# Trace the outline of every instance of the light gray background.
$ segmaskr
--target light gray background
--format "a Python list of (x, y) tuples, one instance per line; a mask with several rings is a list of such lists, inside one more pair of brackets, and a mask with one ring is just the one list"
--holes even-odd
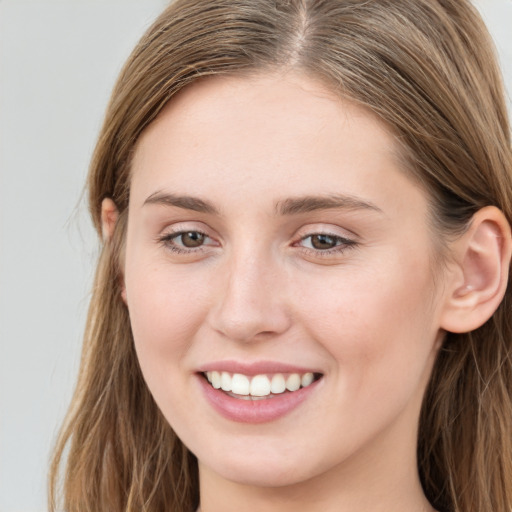
[[(114, 79), (139, 36), (165, 4), (167, 0), (0, 0), (0, 512), (33, 512), (46, 510), (46, 470), (49, 452), (70, 398), (77, 370), (82, 333), (96, 252), (96, 245), (84, 203), (80, 198), (90, 156)], [(478, 0), (479, 5), (496, 40), (509, 92), (512, 88), (512, 0)]]

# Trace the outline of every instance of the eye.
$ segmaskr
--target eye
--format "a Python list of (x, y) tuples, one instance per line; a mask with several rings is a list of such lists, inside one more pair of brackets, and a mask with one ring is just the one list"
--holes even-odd
[(317, 226), (318, 232), (313, 231), (314, 227), (310, 226), (309, 234), (305, 234), (292, 245), (298, 248), (305, 259), (315, 263), (319, 263), (332, 264), (342, 261), (341, 259), (345, 257), (345, 253), (359, 246), (359, 242), (354, 239), (331, 233), (324, 231), (326, 227), (321, 228)]
[(328, 251), (344, 249), (355, 244), (355, 242), (340, 236), (319, 233), (321, 234), (315, 234), (309, 235), (301, 239), (301, 245), (305, 248), (317, 251)]
[(311, 235), (303, 239), (304, 245), (317, 250), (327, 250), (331, 249), (335, 247), (341, 243), (341, 238), (325, 234), (314, 234), (316, 235)]
[(194, 248), (199, 247), (204, 244), (205, 241), (208, 237), (203, 233), (196, 231), (189, 231), (176, 234), (173, 237), (173, 241), (184, 247), (189, 248)]
[(165, 247), (177, 253), (191, 253), (201, 249), (205, 246), (216, 245), (214, 240), (210, 238), (207, 234), (197, 230), (181, 230), (165, 234), (158, 239)]

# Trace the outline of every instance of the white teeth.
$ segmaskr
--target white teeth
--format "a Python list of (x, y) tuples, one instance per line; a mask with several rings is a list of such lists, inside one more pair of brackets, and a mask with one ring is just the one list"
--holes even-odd
[(297, 374), (290, 374), (286, 380), (286, 389), (290, 391), (295, 391), (299, 389), (301, 384), (301, 377)]
[(209, 379), (215, 389), (219, 389), (221, 386), (221, 375), (219, 372), (215, 371), (211, 372), (211, 380)]
[(287, 390), (291, 392), (296, 391), (302, 387), (307, 387), (314, 382), (314, 374), (310, 372), (301, 375), (297, 373), (288, 374), (286, 377), (279, 373), (275, 374), (270, 378), (266, 375), (257, 375), (252, 378), (239, 373), (231, 374), (229, 372), (209, 371), (205, 374), (207, 379), (215, 389), (221, 389), (227, 392), (231, 392), (236, 395), (244, 396), (261, 397), (283, 393)]
[(303, 375), (301, 379), (301, 385), (302, 387), (306, 387), (308, 386), (314, 381), (314, 377), (313, 373), (307, 373)]
[(251, 381), (250, 388), (250, 394), (253, 396), (266, 396), (270, 394), (271, 390), (271, 385), (269, 380), (266, 375), (258, 375), (253, 377)]
[(250, 383), (249, 378), (244, 375), (240, 374), (234, 374), (231, 381), (231, 390), (234, 394), (243, 395), (249, 395), (250, 387)]
[(221, 375), (221, 389), (224, 391), (231, 391), (232, 381), (231, 376), (230, 374), (226, 372), (222, 372)]
[(272, 377), (271, 386), (271, 392), (274, 394), (278, 394), (283, 393), (286, 389), (286, 385), (284, 377), (282, 374), (276, 374)]

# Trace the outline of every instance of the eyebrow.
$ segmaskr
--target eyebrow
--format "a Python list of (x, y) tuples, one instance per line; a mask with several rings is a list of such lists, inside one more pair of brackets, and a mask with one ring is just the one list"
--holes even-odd
[(350, 195), (333, 194), (325, 196), (306, 196), (286, 199), (277, 203), (276, 208), (277, 213), (284, 216), (311, 212), (319, 210), (332, 209), (357, 210), (371, 210), (382, 213), (381, 209), (372, 203)]
[[(293, 198), (289, 198), (277, 202), (275, 208), (276, 215), (287, 216), (329, 209), (360, 210), (371, 210), (382, 213), (381, 209), (372, 203), (350, 195), (332, 194), (333, 195), (305, 196)], [(143, 205), (152, 204), (172, 206), (202, 213), (219, 215), (218, 209), (212, 204), (205, 200), (196, 197), (181, 195), (158, 191), (149, 196), (145, 201)]]
[(210, 203), (204, 200), (194, 197), (161, 192), (156, 192), (149, 196), (144, 202), (143, 206), (149, 204), (157, 204), (177, 207), (203, 213), (214, 214), (219, 214), (218, 210)]

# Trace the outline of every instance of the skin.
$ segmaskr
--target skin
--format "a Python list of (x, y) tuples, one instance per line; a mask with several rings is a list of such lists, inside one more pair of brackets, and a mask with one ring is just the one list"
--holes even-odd
[[(394, 139), (385, 126), (365, 110), (334, 96), (318, 82), (297, 74), (278, 75), (269, 74), (246, 78), (213, 78), (189, 86), (171, 102), (141, 137), (134, 156), (124, 270), (124, 297), (129, 308), (136, 349), (146, 382), (171, 426), (199, 460), (202, 512), (246, 510), (289, 511), (432, 511), (419, 484), (416, 459), (416, 433), (421, 402), (443, 334), (442, 324), (453, 280), (450, 266), (434, 267), (434, 237), (428, 223), (427, 195), (401, 169)], [(282, 418), (258, 425), (234, 422), (219, 415), (206, 400), (198, 383), (198, 368), (210, 362), (229, 359), (243, 362), (276, 361), (314, 369), (323, 377), (306, 401)], [(280, 213), (287, 200), (311, 196), (327, 199), (334, 195), (351, 197), (341, 205), (296, 212)], [(209, 204), (209, 211), (196, 211), (199, 203), (170, 204), (159, 199), (165, 194), (197, 198)], [(205, 234), (197, 248), (184, 247), (183, 231)], [(313, 244), (318, 234), (327, 234), (334, 247), (328, 251)]]

